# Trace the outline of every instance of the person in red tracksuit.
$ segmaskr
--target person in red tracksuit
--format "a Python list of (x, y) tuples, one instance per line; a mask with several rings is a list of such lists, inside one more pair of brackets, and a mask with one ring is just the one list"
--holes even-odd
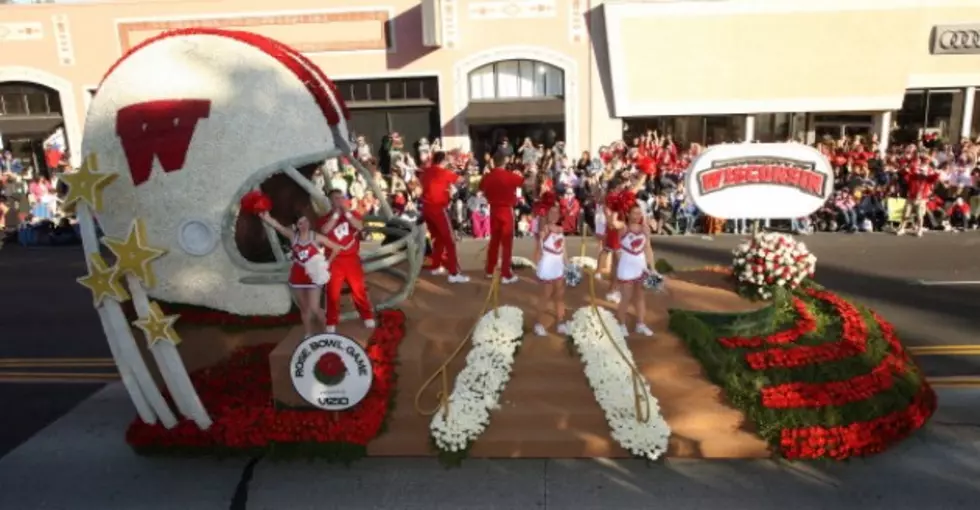
[(451, 220), (447, 209), (450, 203), (450, 187), (460, 179), (456, 173), (441, 166), (446, 158), (445, 152), (440, 151), (432, 155), (430, 164), (423, 169), (420, 178), (422, 189), (422, 215), (432, 239), (432, 247), (433, 275), (449, 274), (449, 283), (465, 283), (470, 279), (460, 271)]
[(514, 216), (514, 208), (517, 202), (517, 193), (524, 183), (524, 178), (519, 172), (511, 171), (504, 168), (509, 157), (503, 152), (499, 150), (493, 157), (494, 168), (483, 177), (480, 183), (480, 189), (484, 194), (490, 206), (490, 236), (485, 269), (488, 277), (492, 277), (498, 262), (498, 256), (502, 254), (500, 260), (502, 283), (508, 284), (516, 282), (518, 278), (512, 274), (511, 264), (515, 221)]
[(337, 254), (330, 253), (327, 257), (332, 257), (333, 261), (330, 267), (331, 276), (326, 286), (326, 331), (333, 334), (339, 321), (339, 302), (342, 286), (346, 283), (350, 289), (354, 305), (367, 328), (376, 327), (372, 305), (369, 299), (361, 260), (359, 255), (360, 243), (360, 233), (364, 227), (360, 215), (350, 210), (342, 191), (333, 188), (328, 194), (332, 207), (332, 212), (318, 221), (317, 229), (334, 244), (345, 247)]

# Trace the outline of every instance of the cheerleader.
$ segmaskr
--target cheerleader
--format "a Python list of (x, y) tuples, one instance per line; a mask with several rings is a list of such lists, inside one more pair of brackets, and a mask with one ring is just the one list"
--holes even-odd
[(619, 289), (622, 293), (622, 299), (618, 305), (618, 318), (623, 335), (628, 337), (629, 331), (626, 325), (628, 310), (632, 304), (635, 311), (637, 320), (635, 329), (638, 334), (649, 337), (655, 333), (644, 323), (646, 301), (643, 282), (654, 257), (649, 237), (649, 229), (640, 205), (635, 203), (624, 204), (625, 222), (616, 220), (612, 226), (619, 231), (621, 247), (616, 267), (616, 279), (619, 284)]
[[(291, 239), (291, 254), (293, 262), (289, 273), (288, 284), (293, 293), (300, 312), (306, 336), (310, 336), (326, 329), (324, 321), (325, 314), (320, 305), (319, 297), (322, 293), (322, 288), (329, 279), (329, 264), (337, 254), (345, 248), (334, 243), (325, 236), (311, 229), (309, 218), (301, 215), (291, 228), (283, 226), (267, 212), (261, 212), (258, 217), (284, 237)], [(322, 250), (324, 246), (331, 250), (330, 261), (324, 258)]]
[(535, 213), (537, 217), (537, 228), (534, 258), (537, 263), (536, 275), (541, 285), (542, 292), (538, 306), (538, 320), (534, 327), (535, 335), (546, 336), (547, 332), (543, 324), (548, 312), (549, 304), (553, 304), (556, 318), (556, 330), (558, 334), (567, 335), (568, 330), (564, 320), (566, 311), (564, 302), (565, 282), (565, 271), (567, 260), (564, 243), (564, 232), (561, 224), (562, 212), (560, 203), (552, 192), (544, 192), (535, 205)]
[[(626, 195), (625, 190), (625, 182), (619, 177), (613, 177), (610, 181), (602, 206), (605, 224), (603, 242), (603, 249), (597, 262), (597, 266), (600, 270), (617, 266), (621, 244), (619, 233), (613, 226), (617, 220), (622, 220), (621, 202)], [(609, 274), (609, 286), (606, 299), (617, 304), (621, 302), (622, 295), (619, 288), (617, 280), (610, 269)]]

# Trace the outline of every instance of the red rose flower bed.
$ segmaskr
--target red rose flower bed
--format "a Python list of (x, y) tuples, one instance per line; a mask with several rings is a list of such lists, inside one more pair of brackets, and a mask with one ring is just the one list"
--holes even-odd
[(806, 293), (813, 298), (823, 301), (833, 306), (837, 316), (842, 321), (842, 333), (839, 341), (815, 346), (798, 346), (786, 349), (775, 348), (746, 354), (745, 358), (750, 367), (756, 370), (764, 370), (770, 368), (790, 368), (804, 365), (829, 362), (856, 355), (864, 352), (867, 339), (867, 327), (858, 309), (849, 303), (830, 292), (807, 289)]
[[(276, 345), (270, 344), (242, 348), (220, 364), (192, 374), (191, 379), (214, 423), (208, 430), (201, 430), (191, 421), (185, 419), (169, 430), (158, 424), (147, 424), (136, 418), (126, 433), (127, 442), (139, 453), (252, 454), (263, 452), (275, 454), (325, 457), (338, 460), (351, 461), (364, 455), (367, 444), (382, 432), (395, 391), (397, 352), (405, 333), (405, 315), (399, 310), (385, 310), (378, 313), (378, 324), (371, 337), (366, 350), (373, 367), (373, 384), (365, 399), (352, 409), (341, 412), (301, 409), (277, 409), (273, 404), (269, 355)], [(325, 371), (325, 375), (344, 375), (328, 360), (315, 369)]]
[(770, 409), (782, 408), (839, 406), (869, 398), (892, 387), (895, 375), (905, 372), (907, 355), (894, 333), (893, 327), (877, 314), (873, 314), (876, 323), (888, 344), (889, 352), (878, 365), (873, 368), (870, 373), (855, 376), (846, 380), (823, 383), (811, 383), (797, 382), (765, 387), (761, 391), (762, 404)]
[(922, 427), (935, 410), (936, 398), (898, 338), (892, 325), (874, 312), (863, 310), (831, 292), (809, 286), (776, 299), (789, 299), (795, 314), (793, 324), (780, 331), (767, 331), (738, 337), (719, 334), (689, 312), (672, 312), (671, 327), (687, 344), (713, 381), (722, 386), (732, 403), (741, 409), (754, 424), (757, 432), (772, 445), (773, 449), (786, 458), (841, 459), (878, 453)]
[(794, 342), (803, 335), (811, 333), (816, 329), (816, 319), (808, 309), (806, 303), (795, 295), (792, 299), (792, 305), (797, 317), (793, 327), (787, 330), (778, 331), (765, 336), (745, 337), (724, 337), (717, 339), (720, 344), (729, 348), (758, 348), (767, 344), (772, 345), (788, 344)]
[(788, 458), (801, 459), (831, 458), (838, 460), (878, 453), (922, 427), (935, 411), (936, 405), (936, 396), (931, 387), (923, 383), (919, 391), (907, 408), (864, 422), (858, 422), (843, 426), (823, 427), (816, 426), (793, 429), (784, 429), (780, 441), (780, 447), (783, 455)]

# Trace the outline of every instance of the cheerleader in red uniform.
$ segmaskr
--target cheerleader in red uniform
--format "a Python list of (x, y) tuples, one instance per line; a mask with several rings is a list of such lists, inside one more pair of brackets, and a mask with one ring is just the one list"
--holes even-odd
[(533, 206), (538, 225), (534, 255), (537, 266), (536, 275), (543, 291), (538, 304), (539, 311), (538, 320), (534, 327), (535, 335), (546, 336), (547, 332), (543, 324), (550, 303), (554, 304), (556, 320), (556, 330), (558, 334), (567, 335), (568, 330), (564, 320), (566, 311), (564, 302), (565, 282), (565, 269), (568, 262), (564, 244), (564, 233), (561, 223), (565, 211), (553, 192), (545, 192)]
[(621, 248), (615, 275), (623, 298), (619, 303), (617, 315), (623, 335), (628, 337), (627, 317), (630, 306), (634, 308), (637, 318), (635, 329), (636, 333), (648, 337), (653, 336), (653, 332), (645, 323), (645, 295), (643, 283), (654, 258), (650, 241), (649, 228), (641, 207), (633, 200), (626, 198), (623, 203), (625, 220), (617, 220), (610, 226), (620, 232)]
[[(610, 181), (603, 208), (603, 213), (605, 217), (605, 234), (603, 240), (603, 250), (597, 263), (599, 268), (610, 266), (614, 267), (618, 264), (619, 252), (621, 246), (619, 232), (613, 225), (618, 220), (623, 222), (626, 218), (621, 218), (620, 203), (627, 194), (626, 187), (627, 183), (618, 177), (613, 177)], [(621, 294), (618, 288), (616, 278), (610, 273), (609, 288), (606, 298), (614, 303), (619, 303), (621, 299)]]
[[(330, 280), (329, 264), (343, 247), (331, 241), (327, 237), (312, 230), (309, 219), (301, 215), (291, 228), (283, 226), (267, 212), (260, 212), (259, 217), (284, 237), (291, 239), (291, 255), (293, 262), (289, 273), (288, 284), (294, 293), (304, 327), (306, 337), (325, 330), (323, 318), (324, 314), (320, 306), (321, 288)], [(322, 252), (324, 246), (331, 250), (331, 257), (328, 261)]]

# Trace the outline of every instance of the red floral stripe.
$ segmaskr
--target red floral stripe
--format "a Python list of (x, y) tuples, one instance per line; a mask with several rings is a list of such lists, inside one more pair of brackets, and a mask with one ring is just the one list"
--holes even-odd
[(904, 438), (914, 431), (922, 427), (936, 409), (936, 397), (931, 387), (924, 383), (918, 393), (907, 408), (872, 420), (845, 425), (828, 427), (816, 426), (792, 429), (784, 429), (781, 433), (780, 445), (783, 455), (790, 459), (813, 459), (822, 458), (843, 459), (882, 452), (889, 446)]
[(894, 378), (893, 374), (899, 372), (892, 355), (887, 355), (884, 360), (869, 373), (850, 378), (846, 380), (823, 383), (813, 383), (795, 382), (766, 387), (761, 390), (762, 405), (772, 409), (811, 408), (829, 406), (839, 406), (869, 398), (893, 386)]
[(364, 400), (351, 410), (335, 413), (313, 410), (279, 410), (273, 404), (269, 356), (275, 344), (266, 344), (240, 349), (222, 364), (191, 374), (192, 381), (214, 422), (208, 430), (201, 430), (191, 421), (185, 419), (169, 430), (158, 424), (146, 424), (137, 418), (127, 430), (127, 442), (135, 448), (220, 448), (241, 449), (267, 448), (277, 443), (346, 443), (365, 446), (380, 433), (386, 418), (394, 389), (397, 352), (405, 333), (405, 315), (399, 310), (385, 310), (378, 313), (378, 323), (366, 350), (371, 361), (374, 375), (372, 386)]
[(772, 345), (777, 345), (793, 343), (802, 336), (813, 332), (816, 328), (816, 321), (814, 316), (808, 309), (805, 302), (797, 297), (792, 297), (792, 305), (797, 316), (797, 320), (792, 328), (774, 333), (767, 336), (749, 337), (726, 337), (717, 339), (720, 344), (728, 348), (757, 348), (767, 344)]
[(835, 310), (842, 323), (841, 339), (836, 342), (815, 346), (799, 346), (783, 349), (775, 348), (745, 354), (745, 358), (750, 367), (755, 370), (764, 370), (772, 368), (789, 368), (835, 361), (863, 353), (866, 348), (868, 330), (863, 318), (857, 308), (841, 298), (830, 292), (807, 289), (806, 292), (812, 297), (830, 304)]

